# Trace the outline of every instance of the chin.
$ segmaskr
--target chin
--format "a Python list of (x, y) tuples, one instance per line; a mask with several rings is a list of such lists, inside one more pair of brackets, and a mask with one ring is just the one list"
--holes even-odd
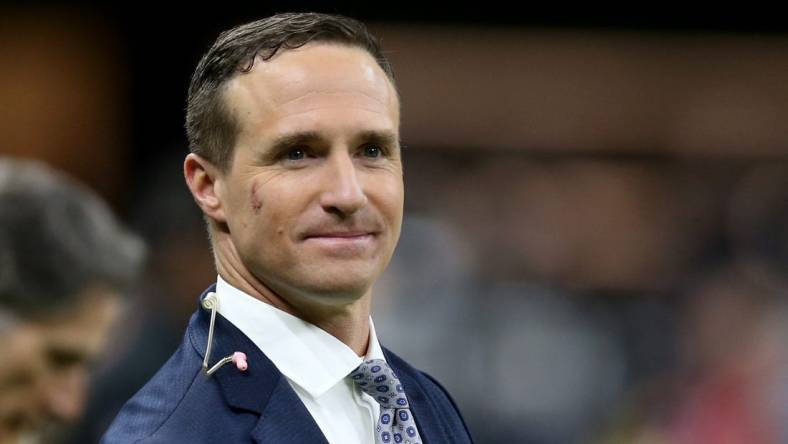
[(313, 262), (301, 267), (294, 268), (290, 277), (290, 282), (299, 283), (313, 291), (319, 292), (324, 291), (328, 293), (365, 293), (379, 277), (383, 269), (379, 261), (361, 260), (344, 260), (328, 259)]
[(331, 303), (330, 305), (353, 302), (362, 298), (368, 293), (372, 286), (367, 282), (344, 281), (340, 282), (333, 281), (331, 282), (315, 282), (301, 288), (308, 294), (314, 295), (314, 297), (323, 301)]
[(304, 279), (296, 281), (300, 290), (307, 295), (311, 296), (310, 299), (314, 299), (332, 305), (343, 305), (354, 302), (361, 299), (370, 292), (374, 279), (366, 274), (358, 274), (348, 273), (347, 271), (335, 273), (326, 273), (325, 270), (317, 280), (313, 274), (309, 279)]

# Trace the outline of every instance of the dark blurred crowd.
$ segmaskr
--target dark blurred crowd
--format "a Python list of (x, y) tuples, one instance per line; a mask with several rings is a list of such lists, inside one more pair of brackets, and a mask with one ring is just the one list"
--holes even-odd
[[(405, 148), (406, 216), (398, 251), (379, 285), (374, 317), (381, 342), (444, 381), (465, 415), (475, 439), (481, 443), (640, 443), (752, 443), (775, 444), (788, 442), (788, 226), (788, 146), (782, 156), (686, 157), (652, 154), (576, 153), (464, 147), (413, 146)], [(122, 100), (126, 80), (108, 29), (95, 21), (17, 15), (0, 28), (0, 99), (13, 105), (0, 107), (0, 155), (39, 159), (78, 178), (98, 191), (148, 245), (147, 271), (123, 289), (127, 296), (124, 310), (105, 336), (109, 346), (96, 362), (84, 403), (61, 406), (71, 427), (57, 435), (68, 443), (97, 442), (123, 402), (142, 386), (174, 350), (201, 291), (216, 279), (202, 220), (183, 183), (180, 166), (187, 147), (160, 145), (144, 164), (133, 163)], [(12, 401), (10, 389), (0, 386), (0, 417), (13, 405), (43, 410), (30, 396)], [(7, 343), (13, 323), (0, 316), (0, 329)], [(18, 207), (3, 203), (0, 219), (16, 212)], [(0, 384), (9, 361), (0, 354)], [(0, 258), (0, 285), (8, 266)], [(415, 302), (422, 308), (417, 314), (407, 309)], [(3, 191), (3, 167), (0, 163), (0, 197)], [(3, 299), (0, 315), (9, 310)]]

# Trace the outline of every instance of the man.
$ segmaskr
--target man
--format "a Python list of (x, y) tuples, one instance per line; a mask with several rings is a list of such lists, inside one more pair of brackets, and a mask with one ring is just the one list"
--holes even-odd
[(85, 400), (88, 369), (98, 358), (121, 303), (120, 294), (134, 279), (141, 267), (144, 251), (142, 242), (119, 225), (105, 204), (91, 191), (40, 164), (0, 157), (0, 335), (0, 443), (53, 443), (62, 436), (63, 426), (79, 417)]
[(370, 316), (371, 288), (388, 263), (400, 234), (404, 198), (399, 138), (399, 102), (390, 67), (376, 41), (361, 23), (344, 17), (308, 13), (278, 15), (224, 32), (201, 60), (190, 84), (186, 124), (192, 152), (184, 161), (185, 181), (207, 220), (218, 273), (217, 284), (201, 296), (202, 307), (192, 319), (181, 347), (159, 373), (126, 405), (105, 436), (104, 443), (214, 442), (301, 443), (468, 443), (472, 439), (448, 394), (434, 381), (379, 345)]

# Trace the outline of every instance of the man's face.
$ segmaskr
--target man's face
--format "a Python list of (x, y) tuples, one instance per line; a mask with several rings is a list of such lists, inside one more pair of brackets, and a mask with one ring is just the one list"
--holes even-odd
[(92, 289), (84, 293), (76, 307), (70, 307), (38, 321), (19, 321), (2, 330), (3, 340), (0, 344), (0, 436), (0, 442), (14, 442), (19, 435), (38, 436), (53, 432), (58, 425), (74, 421), (81, 415), (86, 397), (89, 367), (98, 356), (104, 345), (108, 330), (117, 316), (120, 298), (103, 290)]
[(216, 180), (216, 193), (222, 203), (223, 214), (235, 252), (243, 264), (256, 278), (281, 295), (311, 298), (324, 303), (347, 302), (367, 293), (390, 259), (400, 234), (404, 195), (399, 140), (399, 103), (394, 87), (372, 57), (362, 49), (333, 44), (313, 43), (298, 49), (285, 51), (266, 62), (258, 60), (250, 73), (239, 75), (229, 82), (225, 96), (226, 104), (239, 123), (239, 133), (231, 167)]

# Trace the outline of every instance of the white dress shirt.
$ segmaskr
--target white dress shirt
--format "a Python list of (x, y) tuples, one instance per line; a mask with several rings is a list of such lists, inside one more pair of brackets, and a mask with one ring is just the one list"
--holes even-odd
[[(286, 378), (317, 424), (330, 444), (368, 444), (376, 442), (375, 429), (380, 410), (378, 402), (362, 391), (348, 376), (363, 361), (347, 345), (318, 327), (289, 314), (255, 298), (232, 286), (219, 276), (217, 280), (216, 295), (219, 300), (218, 312), (254, 342)], [(385, 359), (370, 317), (370, 334), (367, 355), (363, 360), (374, 359)]]

